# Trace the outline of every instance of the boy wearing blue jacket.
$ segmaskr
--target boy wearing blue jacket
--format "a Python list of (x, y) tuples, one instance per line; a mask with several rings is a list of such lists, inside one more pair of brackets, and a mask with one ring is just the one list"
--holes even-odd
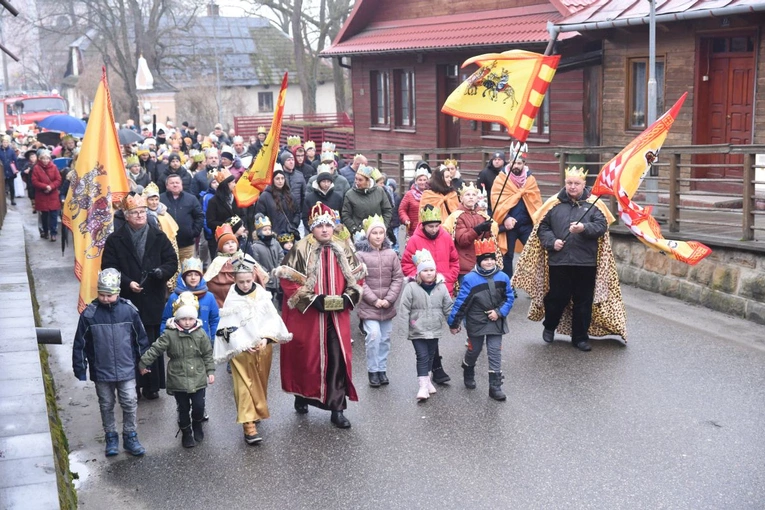
[(474, 242), (477, 263), (474, 269), (465, 276), (448, 320), (449, 326), (453, 334), (460, 331), (460, 323), (464, 320), (468, 338), (467, 347), (462, 366), (465, 386), (469, 389), (475, 389), (475, 363), (486, 342), (489, 367), (489, 397), (502, 402), (507, 398), (502, 389), (501, 354), (502, 336), (508, 332), (506, 318), (512, 308), (514, 296), (509, 277), (496, 265), (496, 242), (492, 239), (481, 239)]
[(160, 328), (160, 335), (164, 332), (168, 319), (174, 317), (173, 307), (180, 294), (187, 291), (192, 293), (198, 299), (198, 317), (202, 322), (202, 327), (213, 344), (219, 321), (219, 308), (213, 294), (208, 291), (207, 284), (203, 277), (203, 264), (200, 258), (193, 257), (183, 261), (180, 274), (174, 291), (169, 297), (163, 312)]
[(72, 358), (74, 374), (80, 381), (85, 381), (89, 369), (90, 378), (95, 384), (105, 436), (105, 456), (113, 456), (118, 454), (119, 439), (114, 415), (115, 391), (123, 412), (123, 448), (133, 455), (138, 456), (145, 454), (145, 450), (138, 440), (136, 429), (137, 394), (136, 389), (136, 367), (141, 355), (149, 349), (149, 341), (137, 310), (130, 301), (119, 297), (121, 277), (120, 271), (108, 267), (99, 273), (97, 287), (98, 297), (85, 308), (80, 317), (74, 341)]

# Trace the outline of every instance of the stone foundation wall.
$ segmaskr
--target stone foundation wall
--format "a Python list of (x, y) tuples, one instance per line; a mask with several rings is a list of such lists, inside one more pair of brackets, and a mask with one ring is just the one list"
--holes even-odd
[(744, 318), (759, 324), (765, 324), (765, 254), (756, 253), (720, 247), (712, 247), (713, 252), (694, 267), (671, 259), (647, 247), (630, 235), (611, 234), (612, 244), (621, 282), (630, 285), (702, 306), (731, 315)]

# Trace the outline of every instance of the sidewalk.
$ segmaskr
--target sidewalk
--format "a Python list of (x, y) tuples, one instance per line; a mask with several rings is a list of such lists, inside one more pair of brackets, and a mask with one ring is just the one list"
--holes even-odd
[(31, 297), (27, 274), (23, 224), (20, 214), (14, 210), (9, 210), (0, 234), (0, 328), (0, 338), (0, 509), (46, 509), (59, 508), (58, 492), (53, 454)]

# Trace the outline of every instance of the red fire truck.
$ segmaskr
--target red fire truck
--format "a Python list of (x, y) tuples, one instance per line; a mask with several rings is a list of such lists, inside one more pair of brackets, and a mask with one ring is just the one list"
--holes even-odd
[(2, 98), (3, 104), (3, 108), (2, 123), (1, 127), (3, 132), (14, 127), (27, 125), (31, 127), (33, 123), (54, 114), (68, 114), (68, 105), (66, 100), (56, 93), (42, 94), (21, 94), (7, 95)]

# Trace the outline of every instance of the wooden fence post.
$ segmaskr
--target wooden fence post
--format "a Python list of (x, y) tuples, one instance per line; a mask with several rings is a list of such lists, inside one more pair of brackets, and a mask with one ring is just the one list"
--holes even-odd
[(565, 182), (565, 172), (568, 154), (564, 152), (560, 153), (559, 165), (560, 181), (560, 182), (562, 186)]
[(754, 196), (755, 188), (754, 179), (755, 175), (754, 168), (754, 154), (747, 152), (743, 158), (743, 191), (742, 222), (742, 240), (750, 241), (754, 239)]
[(405, 178), (404, 159), (404, 153), (399, 153), (398, 156), (399, 165), (398, 172), (398, 177), (397, 181), (399, 184), (399, 191), (402, 196), (408, 188), (404, 183)]
[(680, 154), (672, 153), (669, 158), (669, 201), (668, 220), (670, 232), (679, 232), (679, 213), (680, 197), (679, 193), (680, 187), (679, 181), (680, 177), (679, 168), (680, 158)]

